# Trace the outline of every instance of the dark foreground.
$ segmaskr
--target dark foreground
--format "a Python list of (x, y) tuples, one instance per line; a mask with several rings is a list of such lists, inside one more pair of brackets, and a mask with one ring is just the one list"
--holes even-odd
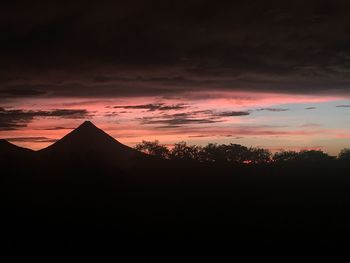
[[(242, 247), (254, 248), (282, 247), (334, 248), (349, 240), (350, 228), (350, 170), (348, 165), (339, 163), (325, 164), (293, 164), (246, 166), (237, 166), (213, 164), (201, 164), (177, 162), (163, 162), (154, 167), (140, 165), (129, 173), (118, 171), (104, 171), (103, 167), (98, 167), (74, 165), (63, 169), (61, 165), (48, 164), (41, 167), (27, 163), (8, 163), (3, 165), (1, 186), (6, 198), (2, 208), (9, 243), (17, 249), (17, 255), (24, 258), (50, 251), (59, 255), (70, 250), (77, 251), (82, 250), (86, 255), (100, 248), (114, 251), (118, 254), (124, 252), (126, 248), (140, 251), (127, 255), (132, 257), (164, 252), (163, 246), (174, 249), (170, 242), (174, 242), (178, 245), (193, 244), (235, 244), (230, 249)], [(141, 252), (140, 248), (144, 249), (148, 252)]]
[(279, 162), (251, 165), (236, 164), (224, 162), (201, 163), (196, 161), (164, 160), (147, 156), (120, 143), (89, 122), (86, 122), (48, 148), (35, 152), (15, 146), (0, 139), (1, 180), (0, 189), (4, 197), (1, 206), (3, 225), (1, 236), (5, 244), (1, 250), (8, 252), (12, 260), (25, 261), (43, 259), (48, 262), (55, 260), (62, 262), (75, 256), (76, 261), (94, 258), (99, 263), (103, 257), (151, 260), (159, 258), (163, 261), (191, 259), (196, 262), (201, 258), (217, 261), (219, 257), (237, 258), (238, 253), (246, 257), (259, 256), (263, 252), (273, 256), (284, 251), (284, 258), (297, 255), (304, 250), (322, 255), (323, 252), (346, 246), (350, 236), (350, 162), (337, 160)]

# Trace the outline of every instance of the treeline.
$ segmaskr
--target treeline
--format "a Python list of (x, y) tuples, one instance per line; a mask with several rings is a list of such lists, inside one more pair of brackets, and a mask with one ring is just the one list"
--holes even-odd
[(350, 149), (343, 149), (337, 157), (331, 156), (320, 150), (286, 151), (280, 151), (273, 154), (268, 150), (266, 149), (255, 147), (247, 147), (237, 144), (222, 144), (210, 143), (205, 146), (189, 145), (185, 142), (181, 142), (175, 143), (173, 147), (168, 147), (164, 144), (160, 144), (158, 140), (153, 141), (143, 141), (136, 145), (135, 149), (150, 155), (164, 159), (177, 160), (186, 160), (202, 162), (224, 162), (235, 163), (258, 164), (276, 162), (316, 162), (345, 161), (350, 161)]

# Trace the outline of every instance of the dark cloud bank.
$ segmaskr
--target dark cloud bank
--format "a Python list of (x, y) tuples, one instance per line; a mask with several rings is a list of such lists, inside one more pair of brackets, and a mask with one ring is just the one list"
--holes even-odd
[(44, 117), (72, 119), (82, 119), (89, 118), (91, 115), (87, 110), (83, 109), (57, 109), (49, 111), (45, 111), (39, 110), (35, 111), (33, 110), (11, 109), (8, 110), (0, 107), (0, 130), (14, 130), (22, 128), (28, 126), (26, 125), (36, 118), (42, 118)]
[(46, 137), (42, 137), (39, 136), (35, 137), (13, 137), (5, 138), (5, 140), (13, 142), (48, 142), (52, 143), (57, 141), (57, 139), (53, 139)]
[(161, 114), (157, 116), (145, 117), (140, 118), (139, 120), (142, 124), (149, 125), (156, 125), (157, 128), (178, 128), (183, 126), (187, 126), (195, 124), (210, 124), (223, 122), (227, 121), (227, 117), (232, 117), (245, 116), (250, 115), (250, 111), (233, 111), (217, 112), (210, 110), (202, 110), (198, 111), (190, 111), (181, 113), (167, 114)]
[(123, 96), (172, 95), (188, 91), (243, 90), (319, 94), (349, 94), (350, 80), (350, 36), (349, 1), (300, 1), (259, 1), (255, 0), (237, 1), (130, 1), (67, 2), (61, 1), (9, 2), (1, 3), (0, 16), (1, 41), (0, 46), (0, 99), (13, 99), (17, 97), (58, 96), (88, 96), (92, 97)]
[(187, 108), (188, 106), (184, 104), (179, 104), (167, 105), (163, 103), (158, 103), (160, 104), (147, 104), (135, 105), (119, 106), (115, 106), (112, 108), (121, 109), (138, 109), (150, 111), (162, 111), (179, 110)]

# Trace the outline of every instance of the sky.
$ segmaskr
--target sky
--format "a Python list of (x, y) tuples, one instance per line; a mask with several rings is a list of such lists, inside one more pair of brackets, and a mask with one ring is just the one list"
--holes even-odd
[(349, 1), (251, 1), (130, 1), (67, 2), (63, 1), (2, 1), (0, 11), (0, 137), (19, 145), (37, 150), (49, 145), (69, 132), (85, 120), (89, 120), (123, 143), (132, 146), (144, 140), (158, 140), (167, 146), (179, 141), (202, 145), (209, 143), (232, 143), (266, 148), (272, 151), (285, 150), (319, 149), (335, 155), (343, 148), (350, 147), (350, 21), (348, 17), (350, 6)]

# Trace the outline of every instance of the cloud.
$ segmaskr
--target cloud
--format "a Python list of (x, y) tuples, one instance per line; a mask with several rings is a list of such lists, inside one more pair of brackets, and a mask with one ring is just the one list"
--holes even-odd
[(45, 91), (30, 89), (27, 88), (29, 87), (24, 87), (20, 89), (15, 88), (0, 90), (0, 94), (4, 99), (4, 97), (11, 98), (31, 97), (42, 96), (46, 94), (46, 92)]
[(175, 110), (179, 110), (187, 108), (188, 106), (184, 104), (179, 104), (167, 105), (163, 103), (160, 103), (156, 104), (152, 104), (134, 105), (119, 106), (115, 106), (112, 108), (129, 109), (145, 109), (149, 111), (162, 111)]
[(283, 125), (245, 125), (235, 124), (237, 125), (223, 126), (219, 127), (215, 125), (205, 125), (205, 129), (200, 125), (188, 125), (180, 126), (175, 129), (171, 129), (166, 133), (173, 135), (182, 135), (186, 134), (187, 136), (193, 138), (208, 137), (225, 137), (235, 139), (242, 139), (241, 137), (247, 139), (255, 137), (256, 139), (260, 139), (265, 140), (260, 136), (273, 137), (283, 137), (290, 138), (291, 135), (296, 138), (300, 136), (304, 138), (307, 136), (314, 136), (318, 134), (327, 133), (331, 131), (323, 129), (307, 129), (300, 127), (295, 127), (295, 128)]
[(313, 110), (318, 108), (316, 107), (309, 107), (305, 108), (305, 110)]
[(15, 0), (0, 9), (2, 40), (0, 44), (1, 69), (0, 76), (0, 91), (7, 96), (97, 97), (126, 96), (154, 96), (179, 95), (191, 91), (239, 90), (267, 92), (350, 95), (350, 40), (348, 36), (349, 21), (347, 11), (350, 3), (346, 1), (253, 1), (177, 1), (173, 3), (159, 1), (152, 6), (146, 1), (129, 0), (79, 4), (71, 1), (68, 5), (57, 1), (53, 6), (46, 3), (24, 7)]
[(283, 108), (260, 108), (262, 109), (257, 109), (257, 111), (263, 111), (278, 112), (282, 112), (289, 111), (289, 109)]
[(39, 115), (39, 116), (46, 117), (44, 116), (51, 117), (64, 117), (70, 119), (80, 119), (88, 117), (92, 116), (91, 115), (87, 110), (83, 109), (54, 109), (56, 110), (48, 111), (39, 111), (35, 113)]
[(162, 125), (157, 127), (159, 128), (176, 128), (180, 127), (184, 125), (199, 124), (209, 124), (218, 122), (222, 121), (217, 117), (205, 114), (203, 116), (203, 111), (192, 111), (194, 112), (189, 112), (170, 114), (163, 114), (159, 116), (155, 116), (147, 117), (140, 118), (141, 123), (144, 124), (149, 124), (153, 125), (155, 124), (159, 124)]
[(239, 136), (228, 134), (199, 134), (197, 135), (191, 135), (187, 137), (192, 138), (200, 138), (217, 137), (225, 137), (235, 139), (242, 139), (245, 137)]
[(59, 126), (57, 127), (46, 128), (40, 129), (36, 129), (39, 130), (71, 130), (76, 128), (70, 127), (65, 127)]
[(321, 124), (313, 123), (308, 123), (300, 125), (300, 127), (305, 128), (315, 128), (323, 126)]
[(198, 110), (196, 111), (192, 111), (170, 114), (162, 114), (158, 116), (150, 116), (144, 117), (139, 119), (142, 124), (154, 125), (161, 124), (156, 128), (163, 128), (161, 129), (172, 128), (178, 128), (186, 125), (201, 124), (210, 124), (228, 121), (226, 117), (233, 117), (246, 116), (250, 114), (250, 112), (242, 111), (232, 111), (218, 112), (210, 110)]
[(119, 116), (121, 112), (111, 111), (107, 112), (103, 115), (106, 117), (114, 117)]
[(58, 139), (53, 139), (46, 137), (11, 137), (9, 138), (5, 138), (5, 140), (13, 142), (50, 142), (50, 143), (58, 141), (56, 140)]
[(350, 108), (350, 105), (338, 105), (335, 107), (340, 108)]
[(246, 116), (251, 114), (250, 113), (249, 111), (226, 111), (228, 112), (223, 112), (217, 113), (217, 116), (228, 117), (242, 116)]
[(183, 126), (181, 125), (198, 124), (210, 124), (214, 123), (221, 122), (220, 120), (213, 118), (195, 118), (188, 116), (170, 116), (168, 117), (159, 117), (161, 118), (155, 117), (157, 118), (151, 117), (144, 117), (141, 119), (141, 123), (144, 124), (159, 124), (163, 125), (157, 128), (177, 128)]
[(44, 111), (40, 110), (37, 111), (31, 110), (13, 109), (7, 110), (3, 108), (0, 108), (0, 130), (13, 130), (25, 127), (32, 121), (36, 118), (54, 118), (77, 119), (82, 119), (87, 118), (92, 116), (87, 110), (83, 109), (56, 109), (48, 111)]

